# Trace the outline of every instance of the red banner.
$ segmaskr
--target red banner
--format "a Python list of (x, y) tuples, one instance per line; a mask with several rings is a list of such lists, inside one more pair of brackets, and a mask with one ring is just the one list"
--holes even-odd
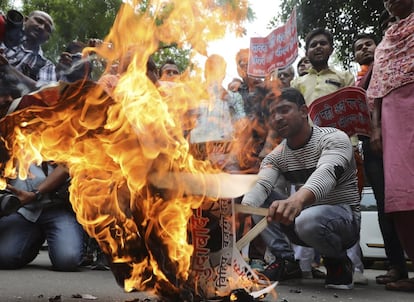
[(366, 99), (365, 90), (361, 88), (352, 86), (343, 88), (335, 92), (315, 100), (309, 107), (309, 115), (315, 125), (323, 127), (332, 127), (337, 128), (345, 132), (350, 136), (357, 134), (370, 136), (371, 127), (370, 120), (370, 116)]
[(248, 75), (256, 77), (264, 77), (272, 72), (273, 70), (286, 67), (293, 63), (298, 54), (298, 43), (296, 17), (296, 11), (294, 8), (286, 24), (276, 29), (266, 37), (255, 37), (250, 39), (250, 45), (248, 69)]

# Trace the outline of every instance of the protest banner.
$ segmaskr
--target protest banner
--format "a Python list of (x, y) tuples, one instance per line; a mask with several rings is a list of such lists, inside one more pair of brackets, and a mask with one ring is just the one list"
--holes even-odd
[(244, 289), (253, 296), (258, 292), (262, 294), (271, 292), (274, 288), (276, 283), (260, 280), (259, 276), (253, 271), (243, 258), (236, 246), (236, 239), (235, 208), (234, 199), (220, 199), (214, 202), (214, 207), (207, 210), (196, 209), (190, 221), (191, 239), (194, 249), (192, 257), (191, 272), (196, 288), (196, 292), (202, 292), (208, 298), (226, 296), (233, 290), (238, 289)]
[(286, 24), (273, 30), (267, 37), (251, 37), (250, 43), (248, 69), (247, 73), (251, 76), (256, 77), (265, 77), (273, 71), (277, 69), (284, 68), (293, 63), (298, 54), (298, 43), (296, 17), (296, 11), (294, 8), (290, 17), (287, 21)]
[(370, 116), (366, 99), (365, 89), (351, 86), (340, 89), (337, 91), (317, 99), (309, 106), (309, 116), (315, 125), (323, 127), (335, 127), (345, 132), (350, 136), (357, 134), (361, 135), (370, 136), (371, 127), (370, 120)]

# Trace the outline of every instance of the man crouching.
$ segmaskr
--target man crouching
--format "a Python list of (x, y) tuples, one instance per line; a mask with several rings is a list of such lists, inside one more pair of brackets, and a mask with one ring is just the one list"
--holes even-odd
[[(308, 121), (308, 110), (303, 97), (299, 91), (293, 88), (282, 89), (281, 95), (277, 97), (270, 91), (264, 100), (269, 104), (270, 118), (269, 125), (276, 130), (283, 141), (269, 154), (262, 161), (258, 180), (254, 188), (243, 197), (242, 204), (259, 207), (266, 203), (270, 204), (267, 218), (269, 223), (277, 224), (293, 243), (304, 246), (312, 247), (323, 256), (327, 272), (325, 284), (326, 288), (343, 289), (353, 289), (352, 274), (353, 270), (351, 261), (346, 255), (346, 250), (352, 246), (359, 238), (360, 220), (359, 198), (352, 144), (345, 133), (335, 128), (324, 128), (310, 125)], [(286, 199), (280, 200), (268, 200), (271, 193), (280, 176), (293, 184), (296, 191)]]

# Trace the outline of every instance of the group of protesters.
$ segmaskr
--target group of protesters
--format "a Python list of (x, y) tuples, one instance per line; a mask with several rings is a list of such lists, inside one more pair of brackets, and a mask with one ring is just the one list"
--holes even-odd
[[(238, 201), (244, 205), (268, 208), (268, 227), (249, 244), (249, 259), (251, 267), (268, 279), (275, 281), (297, 278), (324, 278), (326, 288), (352, 289), (355, 284), (367, 284), (359, 246), (361, 189), (366, 178), (373, 188), (378, 207), (378, 216), (389, 266), (386, 273), (375, 278), (389, 290), (414, 291), (414, 278), (409, 278), (405, 254), (414, 261), (414, 242), (410, 233), (414, 226), (413, 175), (413, 128), (408, 121), (414, 112), (412, 86), (414, 81), (412, 59), (414, 0), (395, 1), (384, 0), (385, 10), (379, 21), (385, 35), (379, 44), (369, 33), (356, 36), (352, 48), (356, 62), (362, 67), (356, 79), (349, 71), (338, 71), (327, 64), (334, 49), (334, 37), (329, 30), (320, 28), (310, 31), (305, 40), (306, 56), (299, 61), (296, 73), (293, 65), (277, 70), (266, 78), (254, 77), (248, 74), (249, 49), (241, 49), (236, 56), (238, 78), (234, 78), (226, 89), (223, 85), (227, 64), (221, 55), (209, 55), (205, 65), (205, 84), (208, 98), (194, 115), (195, 123), (184, 132), (195, 158), (209, 161), (216, 167), (228, 173), (258, 173), (258, 183)], [(62, 271), (75, 271), (84, 263), (94, 262), (85, 258), (92, 241), (78, 222), (68, 199), (56, 193), (71, 181), (67, 167), (50, 162), (30, 166), (30, 173), (36, 177), (10, 179), (5, 190), (0, 192), (0, 269), (18, 269), (33, 261), (46, 241), (53, 268)], [(45, 11), (33, 11), (25, 18), (22, 36), (16, 44), (4, 39), (0, 45), (0, 117), (35, 105), (45, 106), (40, 100), (21, 97), (51, 83), (93, 80), (94, 61), (83, 59), (85, 47), (100, 42), (94, 39), (85, 44), (78, 41), (70, 42), (60, 55), (57, 65), (45, 57), (41, 46), (48, 41), (54, 30), (53, 18)], [(309, 106), (322, 97), (351, 86), (357, 86), (365, 90), (372, 123), (370, 136), (349, 135), (337, 128), (317, 126), (309, 118)], [(158, 67), (151, 57), (147, 63), (147, 76), (161, 91), (180, 81), (181, 70), (171, 58)], [(98, 78), (95, 82), (111, 96), (121, 74), (126, 71), (130, 61), (125, 60), (124, 64)], [(272, 262), (265, 259), (266, 250), (273, 254)], [(363, 152), (362, 158), (357, 147), (361, 141)], [(252, 223), (258, 223), (260, 217), (252, 216)], [(94, 242), (95, 254), (101, 249)], [(317, 268), (323, 264), (327, 273)]]

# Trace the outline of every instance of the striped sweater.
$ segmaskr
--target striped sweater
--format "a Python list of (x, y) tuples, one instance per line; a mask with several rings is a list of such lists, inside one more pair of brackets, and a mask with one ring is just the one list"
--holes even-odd
[(334, 128), (323, 128), (314, 126), (310, 140), (302, 147), (298, 149), (293, 149), (289, 148), (285, 139), (269, 154), (265, 157), (261, 164), (258, 181), (252, 190), (245, 194), (242, 203), (258, 207), (262, 205), (277, 182), (280, 176), (284, 176), (288, 182), (289, 181), (298, 188), (302, 186), (312, 192), (316, 198), (314, 205), (321, 204), (340, 204), (344, 203), (358, 208), (360, 199), (357, 186), (356, 169), (352, 146), (349, 137), (343, 132)]

